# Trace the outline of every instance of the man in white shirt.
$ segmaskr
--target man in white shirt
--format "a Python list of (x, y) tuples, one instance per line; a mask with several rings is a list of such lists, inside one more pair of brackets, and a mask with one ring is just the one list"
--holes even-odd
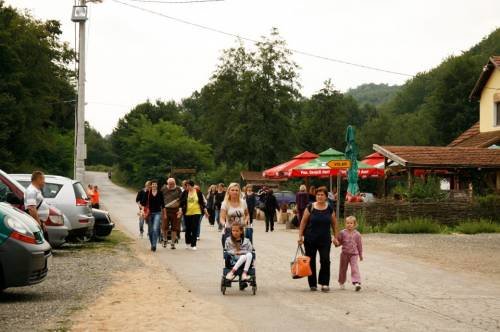
[(43, 172), (39, 171), (33, 171), (31, 179), (31, 183), (26, 190), (24, 197), (24, 204), (25, 208), (30, 215), (36, 220), (42, 229), (44, 229), (43, 223), (42, 221), (47, 219), (49, 212), (48, 205), (44, 202), (44, 198), (41, 191), (45, 184), (45, 177)]

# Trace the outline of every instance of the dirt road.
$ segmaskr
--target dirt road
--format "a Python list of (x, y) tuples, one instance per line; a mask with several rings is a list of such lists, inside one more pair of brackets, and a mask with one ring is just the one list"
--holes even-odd
[[(227, 315), (245, 323), (236, 323), (236, 330), (257, 331), (383, 331), (500, 331), (500, 281), (490, 275), (484, 275), (441, 267), (436, 261), (429, 261), (380, 249), (380, 243), (371, 246), (370, 236), (365, 237), (365, 260), (360, 266), (363, 279), (363, 290), (357, 294), (350, 287), (343, 291), (337, 288), (336, 277), (338, 266), (339, 249), (332, 249), (332, 291), (328, 293), (311, 293), (308, 289), (306, 280), (292, 280), (289, 276), (289, 262), (295, 250), (297, 235), (296, 231), (287, 231), (279, 224), (275, 233), (264, 233), (262, 222), (258, 221), (254, 232), (254, 242), (257, 252), (257, 269), (258, 291), (256, 296), (252, 296), (249, 291), (241, 292), (234, 288), (222, 296), (219, 289), (222, 265), (220, 235), (217, 230), (204, 223), (197, 252), (186, 250), (181, 246), (176, 250), (159, 248), (158, 253), (149, 253), (149, 244), (147, 239), (140, 240), (145, 253), (155, 256), (160, 263), (180, 281), (181, 285), (205, 301), (224, 308)], [(103, 173), (88, 172), (87, 181), (100, 186), (102, 204), (111, 212), (113, 219), (134, 237), (138, 238), (135, 198), (135, 193), (112, 184)], [(500, 240), (498, 236), (492, 239), (498, 244)], [(220, 330), (216, 325), (212, 330)], [(500, 255), (498, 251), (490, 254)]]

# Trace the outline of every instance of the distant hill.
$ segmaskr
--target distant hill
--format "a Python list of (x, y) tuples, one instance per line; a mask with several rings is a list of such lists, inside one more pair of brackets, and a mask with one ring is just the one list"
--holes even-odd
[(360, 133), (360, 144), (363, 152), (370, 152), (372, 144), (409, 145), (446, 145), (479, 120), (479, 105), (477, 101), (469, 101), (468, 97), (484, 66), (492, 55), (500, 55), (500, 29), (497, 29), (475, 45), (458, 56), (451, 56), (443, 60), (441, 64), (427, 72), (420, 73), (400, 87), (393, 98), (378, 107), (377, 115), (372, 117), (363, 127)]
[(387, 102), (395, 96), (397, 92), (401, 89), (401, 86), (395, 85), (381, 84), (370, 83), (366, 84), (363, 84), (355, 88), (348, 90), (346, 94), (352, 96), (360, 105), (367, 104), (371, 104), (375, 106), (378, 106)]

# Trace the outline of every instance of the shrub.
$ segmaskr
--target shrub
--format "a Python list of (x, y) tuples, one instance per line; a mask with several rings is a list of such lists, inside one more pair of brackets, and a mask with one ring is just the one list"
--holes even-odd
[(442, 230), (441, 226), (435, 222), (431, 219), (425, 218), (411, 218), (406, 220), (402, 220), (387, 224), (384, 230), (389, 233), (407, 234), (422, 233), (440, 233)]
[(493, 223), (491, 220), (481, 219), (477, 221), (468, 220), (461, 222), (457, 227), (456, 225), (455, 231), (466, 234), (490, 233), (496, 233), (500, 232), (500, 225)]
[(479, 208), (482, 216), (490, 217), (496, 221), (500, 221), (500, 195), (496, 194), (489, 194), (491, 195), (480, 196), (475, 198)]
[(409, 189), (405, 186), (399, 183), (393, 190), (393, 195), (404, 199), (406, 198), (411, 201), (431, 200), (435, 201), (444, 199), (447, 194), (440, 189), (440, 179), (434, 176), (430, 176), (425, 180), (416, 178), (411, 189)]

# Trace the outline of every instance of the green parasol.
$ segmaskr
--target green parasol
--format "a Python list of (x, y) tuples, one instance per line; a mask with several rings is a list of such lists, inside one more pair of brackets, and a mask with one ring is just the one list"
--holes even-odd
[(358, 170), (357, 153), (358, 155), (357, 147), (355, 141), (355, 131), (353, 126), (349, 125), (346, 131), (346, 145), (345, 154), (346, 158), (351, 161), (351, 166), (348, 170), (347, 175), (348, 183), (348, 187), (347, 192), (354, 196), (359, 195), (358, 176)]

